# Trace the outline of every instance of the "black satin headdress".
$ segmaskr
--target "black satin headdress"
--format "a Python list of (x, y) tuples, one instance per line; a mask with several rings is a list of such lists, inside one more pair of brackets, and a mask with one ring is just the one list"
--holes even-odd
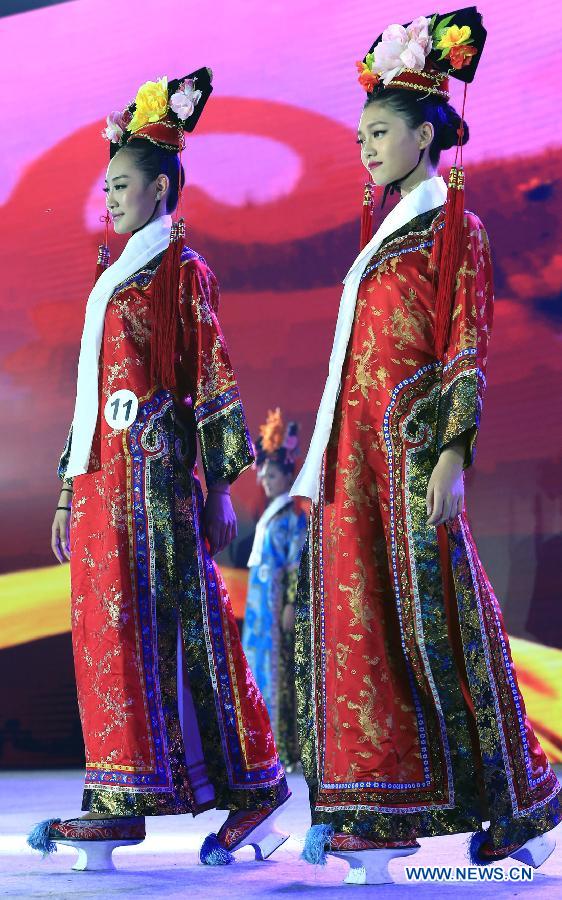
[[(467, 84), (473, 81), (485, 43), (487, 34), (482, 22), (482, 16), (476, 7), (467, 7), (443, 15), (436, 13), (431, 16), (419, 18), (403, 26), (390, 26), (374, 41), (365, 57), (357, 63), (359, 82), (370, 95), (376, 96), (387, 89), (401, 88), (449, 99), (448, 78), (452, 77)], [(392, 35), (392, 29), (402, 33)], [(380, 47), (384, 42), (387, 53)], [(420, 36), (420, 27), (425, 34)], [(431, 45), (426, 41), (431, 38)]]
[[(181, 78), (174, 79), (167, 83), (167, 99), (166, 108), (160, 110), (161, 114), (156, 121), (145, 121), (140, 128), (131, 129), (137, 110), (137, 103), (141, 91), (151, 85), (157, 86), (158, 82), (148, 82), (140, 88), (134, 101), (127, 106), (119, 116), (119, 120), (114, 123), (116, 138), (110, 136), (112, 124), (108, 119), (108, 126), (104, 135), (110, 142), (110, 160), (130, 139), (143, 138), (156, 145), (175, 152), (180, 152), (184, 144), (184, 133), (191, 133), (196, 127), (207, 101), (212, 93), (212, 70), (208, 68), (201, 68)], [(172, 106), (174, 95), (182, 91), (182, 86), (187, 86), (187, 90), (193, 92), (193, 96), (197, 98), (189, 115), (185, 118), (180, 117)]]

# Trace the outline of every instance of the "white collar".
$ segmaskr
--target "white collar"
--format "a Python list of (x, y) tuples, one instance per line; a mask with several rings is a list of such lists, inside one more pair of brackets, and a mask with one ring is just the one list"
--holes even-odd
[(318, 502), (320, 477), (323, 457), (331, 432), (336, 402), (340, 388), (342, 370), (353, 323), (358, 290), (365, 267), (372, 256), (377, 252), (384, 240), (418, 216), (442, 205), (446, 200), (447, 188), (443, 178), (435, 176), (424, 181), (398, 202), (382, 222), (373, 238), (359, 254), (345, 277), (330, 361), (328, 375), (307, 457), (291, 491), (291, 495), (307, 497), (314, 502)]
[(444, 179), (440, 176), (434, 176), (423, 181), (397, 203), (385, 218), (370, 241), (359, 254), (353, 263), (344, 279), (344, 283), (361, 265), (372, 257), (385, 239), (419, 215), (444, 204), (447, 192), (447, 188)]
[(258, 521), (251, 553), (247, 565), (249, 567), (260, 565), (262, 558), (267, 526), (277, 513), (292, 502), (291, 495), (287, 492), (278, 496), (271, 501)]
[[(70, 477), (85, 473), (88, 467), (93, 437), (98, 415), (98, 362), (103, 336), (106, 308), (116, 288), (125, 280), (143, 267), (168, 247), (172, 222), (171, 216), (163, 216), (156, 219), (131, 236), (119, 258), (101, 274), (91, 291), (87, 303), (78, 366), (77, 389), (75, 408), (72, 426), (71, 450), (66, 475)], [(120, 386), (116, 381), (114, 389), (118, 390)]]

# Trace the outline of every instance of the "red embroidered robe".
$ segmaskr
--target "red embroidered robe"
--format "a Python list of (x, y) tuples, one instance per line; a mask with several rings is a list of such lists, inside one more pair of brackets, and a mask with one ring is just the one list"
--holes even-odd
[[(264, 702), (245, 659), (230, 602), (218, 570), (210, 556), (201, 525), (203, 497), (195, 462), (198, 436), (207, 484), (219, 479), (233, 480), (253, 462), (252, 447), (226, 345), (217, 320), (218, 288), (214, 276), (197, 253), (183, 249), (179, 303), (183, 337), (176, 396), (150, 382), (150, 289), (158, 259), (117, 287), (107, 308), (100, 362), (100, 411), (88, 473), (75, 477), (71, 525), (72, 632), (79, 703), (86, 751), (86, 778), (83, 809), (117, 815), (197, 812), (214, 805), (232, 810), (272, 804), (286, 786)], [(107, 400), (119, 389), (131, 390), (139, 400), (137, 418), (123, 430), (112, 429), (102, 413)], [(61, 461), (60, 476), (64, 475), (70, 440)]]
[(462, 436), (468, 437), (467, 465), (471, 463), (479, 424), (493, 305), (492, 271), (487, 236), (477, 216), (465, 213), (462, 263), (458, 271), (450, 337), (444, 366), (435, 359), (433, 339), (435, 280), (439, 267), (444, 216), (439, 208), (419, 216), (384, 241), (363, 272), (331, 436), (326, 455), (319, 503), (313, 506), (309, 536), (301, 564), (297, 628), (297, 679), (303, 764), (311, 791), (313, 823), (331, 823), (336, 831), (391, 840), (480, 829), (482, 821), (491, 819), (490, 840), (497, 850), (554, 827), (560, 817), (560, 787), (526, 716), (499, 606), (478, 557), (465, 512), (445, 528), (427, 526), (426, 497), (428, 482), (442, 447)]

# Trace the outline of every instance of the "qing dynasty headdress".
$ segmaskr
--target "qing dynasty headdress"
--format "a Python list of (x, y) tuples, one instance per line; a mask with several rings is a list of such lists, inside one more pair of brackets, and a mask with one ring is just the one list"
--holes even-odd
[(285, 474), (293, 474), (299, 449), (298, 440), (299, 427), (297, 423), (291, 420), (285, 429), (280, 408), (268, 411), (266, 422), (260, 426), (260, 433), (255, 443), (256, 466), (261, 467), (269, 460), (278, 465)]
[(185, 145), (184, 132), (192, 132), (197, 124), (206, 103), (212, 91), (212, 71), (207, 68), (202, 68), (182, 78), (169, 81), (165, 76), (155, 81), (148, 81), (139, 88), (134, 101), (121, 112), (113, 112), (107, 118), (107, 126), (102, 134), (110, 143), (110, 158), (132, 138), (142, 138), (166, 149), (181, 152)]
[(417, 91), (424, 94), (433, 94), (449, 100), (449, 76), (466, 83), (472, 82), (479, 63), (487, 34), (482, 24), (482, 17), (474, 6), (443, 15), (435, 14), (430, 17), (421, 16), (404, 26), (394, 24), (389, 26), (375, 41), (362, 61), (357, 63), (359, 82), (368, 93), (378, 93), (389, 88), (398, 88)]

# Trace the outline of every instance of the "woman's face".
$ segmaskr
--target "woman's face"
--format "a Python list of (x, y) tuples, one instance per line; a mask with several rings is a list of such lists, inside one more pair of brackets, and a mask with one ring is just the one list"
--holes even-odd
[(123, 148), (117, 152), (110, 162), (107, 170), (105, 186), (107, 208), (113, 220), (115, 233), (126, 234), (143, 227), (150, 220), (157, 206), (155, 218), (166, 213), (166, 195), (169, 184), (169, 180), (166, 175), (160, 175), (153, 181), (147, 184), (143, 173), (135, 164), (134, 154)]
[(373, 101), (363, 109), (358, 128), (358, 141), (360, 145), (362, 163), (369, 172), (375, 184), (383, 186), (401, 178), (418, 164), (420, 150), (430, 145), (433, 137), (433, 126), (427, 122), (414, 129), (410, 128), (404, 118), (382, 103)]
[(277, 464), (267, 460), (259, 471), (259, 479), (263, 487), (265, 493), (268, 499), (274, 499), (289, 490), (292, 482), (292, 476), (284, 473)]

